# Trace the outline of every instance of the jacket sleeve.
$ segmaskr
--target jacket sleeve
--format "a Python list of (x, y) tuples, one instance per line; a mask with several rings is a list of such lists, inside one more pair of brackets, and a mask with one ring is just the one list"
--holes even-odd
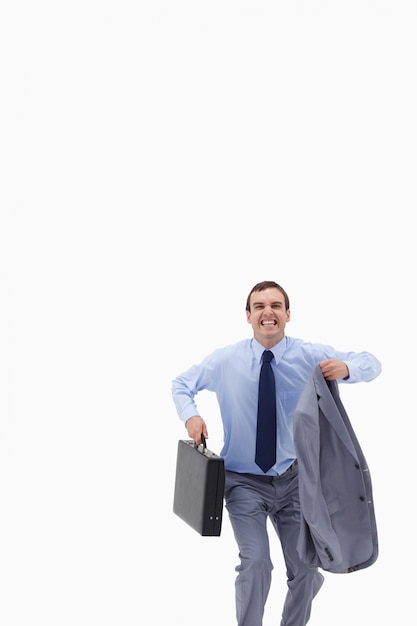
[(323, 492), (320, 477), (320, 438), (319, 407), (313, 377), (307, 383), (296, 409), (294, 416), (294, 441), (299, 467), (299, 487), (301, 518), (300, 534), (297, 548), (301, 559), (313, 566), (319, 566), (326, 570), (335, 568), (342, 560), (342, 552), (340, 544), (331, 522), (331, 503), (326, 502)]

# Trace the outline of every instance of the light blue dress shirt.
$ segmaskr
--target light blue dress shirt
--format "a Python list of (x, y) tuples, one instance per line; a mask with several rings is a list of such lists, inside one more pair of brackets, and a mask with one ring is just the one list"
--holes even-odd
[[(215, 350), (199, 364), (193, 366), (172, 381), (172, 395), (179, 417), (184, 423), (191, 417), (199, 414), (194, 397), (204, 389), (216, 393), (223, 424), (224, 442), (220, 454), (224, 459), (225, 469), (237, 472), (263, 474), (262, 470), (255, 463), (255, 452), (259, 375), (264, 348), (256, 339), (252, 338)], [(266, 474), (273, 475), (282, 474), (296, 458), (293, 440), (293, 415), (300, 396), (315, 364), (323, 360), (333, 358), (345, 362), (349, 370), (349, 377), (343, 381), (349, 383), (373, 380), (381, 371), (381, 363), (369, 352), (339, 352), (330, 346), (305, 342), (299, 339), (285, 337), (271, 349), (274, 354), (272, 365), (276, 381), (277, 407), (277, 462)]]

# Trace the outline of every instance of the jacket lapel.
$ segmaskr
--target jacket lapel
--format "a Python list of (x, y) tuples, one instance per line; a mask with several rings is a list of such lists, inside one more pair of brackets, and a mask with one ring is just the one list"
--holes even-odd
[[(332, 428), (353, 457), (358, 460), (356, 451), (345, 423), (346, 413), (341, 405), (337, 383), (336, 381), (326, 381), (322, 373), (318, 363), (313, 370), (313, 378), (317, 396), (319, 408), (322, 414), (328, 421)], [(333, 419), (340, 414), (343, 419)]]

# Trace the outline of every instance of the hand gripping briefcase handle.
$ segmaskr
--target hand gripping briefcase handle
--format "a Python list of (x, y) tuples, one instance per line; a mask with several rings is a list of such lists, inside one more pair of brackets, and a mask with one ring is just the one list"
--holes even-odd
[[(203, 452), (207, 449), (207, 441), (203, 433), (201, 433), (201, 443), (200, 445), (202, 446)], [(194, 441), (194, 445), (197, 449), (199, 447), (197, 443), (195, 442)]]
[(224, 492), (225, 478), (224, 462), (223, 458), (208, 449), (206, 439), (202, 433), (201, 438), (202, 443), (198, 446), (194, 440), (179, 440), (178, 445), (173, 509), (174, 513), (200, 534), (204, 536), (220, 536), (221, 532)]

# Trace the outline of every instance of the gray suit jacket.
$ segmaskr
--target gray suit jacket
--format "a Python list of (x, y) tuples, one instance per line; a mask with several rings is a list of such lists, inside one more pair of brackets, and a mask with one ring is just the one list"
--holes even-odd
[(318, 364), (316, 365), (299, 401), (294, 416), (294, 439), (299, 467), (299, 483), (301, 514), (301, 525), (298, 546), (299, 555), (305, 562), (333, 573), (347, 573), (368, 567), (374, 563), (378, 555), (378, 541), (370, 473), (363, 453), (340, 398), (337, 381), (325, 381)]

